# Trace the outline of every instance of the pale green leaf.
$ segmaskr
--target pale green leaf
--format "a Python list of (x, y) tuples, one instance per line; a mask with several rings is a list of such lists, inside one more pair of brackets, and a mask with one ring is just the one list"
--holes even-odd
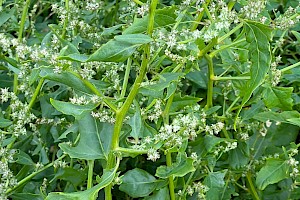
[(272, 29), (271, 29), (266, 25), (257, 22), (247, 21), (244, 26), (246, 34), (246, 40), (249, 44), (249, 54), (251, 63), (250, 72), (250, 79), (247, 83), (241, 94), (243, 98), (237, 116), (239, 114), (243, 107), (250, 98), (254, 90), (260, 86), (263, 82), (268, 72), (270, 67), (271, 59), (270, 45), (269, 41), (271, 38)]
[(63, 114), (70, 115), (74, 116), (75, 118), (79, 119), (84, 115), (87, 113), (88, 113), (93, 110), (93, 109), (97, 107), (97, 104), (91, 104), (81, 105), (73, 104), (69, 102), (65, 102), (52, 99), (50, 99), (51, 104), (59, 111), (63, 113)]
[(287, 161), (275, 158), (269, 158), (266, 163), (264, 167), (258, 172), (256, 179), (256, 184), (258, 188), (258, 189), (263, 190), (269, 185), (272, 184), (277, 183), (282, 180), (288, 178), (289, 178), (289, 166), (287, 163)]
[(173, 166), (161, 166), (157, 168), (156, 173), (155, 175), (161, 178), (167, 178), (171, 176), (178, 177), (182, 177), (189, 173), (193, 171), (195, 171), (195, 169), (193, 165), (193, 160), (192, 158), (188, 158), (185, 153), (179, 153), (177, 157), (176, 162), (171, 165)]

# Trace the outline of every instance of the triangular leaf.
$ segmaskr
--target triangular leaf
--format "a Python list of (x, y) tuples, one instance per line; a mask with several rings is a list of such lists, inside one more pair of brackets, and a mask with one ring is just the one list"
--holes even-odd
[(70, 157), (75, 158), (88, 160), (101, 159), (107, 159), (110, 144), (113, 130), (113, 125), (108, 123), (103, 123), (98, 120), (94, 118), (89, 113), (84, 115), (82, 119), (78, 120), (80, 139), (77, 145), (73, 147), (68, 144), (64, 143), (59, 144), (60, 148), (70, 156)]

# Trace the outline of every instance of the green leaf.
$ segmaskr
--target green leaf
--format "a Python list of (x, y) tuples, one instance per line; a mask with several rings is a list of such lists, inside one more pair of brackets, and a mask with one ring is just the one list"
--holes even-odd
[(135, 103), (136, 108), (135, 111), (136, 111), (134, 115), (130, 118), (128, 124), (131, 126), (132, 130), (130, 134), (133, 138), (137, 141), (143, 136), (144, 126), (142, 119), (140, 108), (138, 103)]
[(221, 195), (224, 189), (225, 185), (225, 183), (224, 178), (227, 171), (222, 171), (224, 172), (218, 171), (220, 172), (210, 172), (206, 178), (204, 179), (204, 183), (209, 189), (207, 193), (206, 194), (206, 199), (210, 199), (217, 200), (221, 199)]
[(104, 172), (100, 180), (99, 184), (87, 190), (78, 192), (70, 193), (55, 192), (51, 192), (46, 198), (46, 200), (96, 200), (96, 199), (98, 195), (98, 191), (107, 186), (112, 182), (115, 176), (118, 166), (117, 164), (116, 167), (114, 169), (108, 170), (104, 170)]
[(170, 112), (175, 112), (185, 107), (186, 106), (193, 105), (202, 100), (202, 98), (195, 97), (189, 96), (183, 96), (182, 98), (180, 94), (175, 94), (170, 110)]
[(250, 79), (245, 86), (244, 90), (241, 94), (243, 97), (241, 105), (237, 115), (238, 116), (241, 111), (243, 107), (250, 98), (254, 90), (260, 86), (263, 82), (268, 71), (269, 71), (271, 60), (270, 44), (269, 41), (271, 38), (272, 30), (267, 26), (257, 22), (247, 21), (244, 26), (246, 34), (246, 40), (249, 44), (249, 54), (251, 63), (250, 74)]
[(16, 193), (10, 196), (12, 199), (17, 200), (44, 200), (44, 197), (40, 194), (35, 194), (20, 192), (21, 193)]
[(300, 33), (296, 31), (291, 31), (296, 38), (299, 43), (300, 43)]
[(71, 72), (65, 71), (64, 71), (60, 73), (55, 73), (53, 72), (53, 68), (45, 68), (45, 67), (41, 69), (40, 76), (46, 79), (61, 83), (62, 83), (76, 90), (89, 94), (93, 94), (92, 90), (87, 87), (81, 79)]
[(18, 150), (18, 153), (16, 155), (16, 162), (20, 164), (27, 165), (33, 165), (35, 164), (32, 160), (30, 156), (24, 152), (20, 150)]
[(171, 165), (173, 166), (161, 166), (157, 168), (156, 173), (155, 175), (161, 178), (167, 178), (171, 176), (178, 177), (182, 177), (189, 173), (190, 172), (195, 171), (195, 169), (193, 165), (193, 160), (192, 158), (188, 158), (185, 153), (180, 153), (177, 155), (176, 162)]
[[(170, 25), (175, 23), (177, 17), (175, 13), (175, 6), (171, 6), (173, 7), (168, 7), (161, 9), (156, 10), (154, 20), (154, 29)], [(124, 31), (123, 30), (123, 34), (128, 34), (143, 33), (147, 31), (148, 23), (149, 19), (149, 15), (146, 16), (142, 18), (136, 18), (132, 25), (129, 27)]]
[(59, 168), (54, 175), (54, 178), (50, 181), (52, 182), (56, 180), (57, 179), (64, 180), (70, 182), (73, 186), (75, 188), (81, 184), (86, 180), (87, 174), (87, 170), (80, 170), (69, 167), (64, 167), (66, 168)]
[(156, 178), (147, 172), (141, 169), (137, 168), (128, 171), (123, 175), (122, 179), (122, 183), (119, 188), (122, 191), (126, 193), (130, 196), (134, 198), (143, 197), (147, 196), (154, 191), (157, 185), (157, 181)]
[(296, 124), (294, 122), (296, 121), (292, 119), (299, 118), (300, 118), (300, 114), (296, 111), (286, 111), (279, 113), (271, 111), (266, 111), (268, 112), (263, 112), (256, 114), (253, 118), (263, 122), (265, 122), (268, 120), (272, 120), (276, 122), (281, 122), (288, 123), (292, 124), (297, 125), (297, 121)]
[(264, 167), (258, 172), (256, 180), (256, 184), (258, 188), (258, 189), (263, 190), (269, 185), (272, 184), (277, 183), (282, 180), (290, 177), (289, 176), (288, 171), (289, 173), (289, 166), (287, 163), (287, 161), (279, 159), (273, 158), (269, 158), (266, 163)]
[(52, 99), (50, 99), (51, 104), (59, 111), (63, 113), (63, 114), (70, 115), (74, 116), (75, 118), (79, 119), (84, 115), (85, 115), (97, 107), (97, 104), (78, 105), (68, 102), (65, 102)]
[(268, 108), (272, 108), (277, 107), (282, 109), (283, 110), (292, 110), (293, 102), (292, 96), (293, 88), (294, 87), (267, 87), (264, 91), (263, 95), (263, 99), (265, 104)]
[(249, 148), (246, 143), (242, 142), (239, 142), (237, 148), (236, 148), (228, 152), (229, 155), (228, 160), (230, 167), (232, 167), (234, 169), (238, 169), (243, 167), (247, 165), (249, 161)]
[(150, 197), (145, 197), (144, 200), (170, 200), (170, 198), (169, 191), (167, 187), (164, 187), (162, 188), (156, 192), (153, 192), (153, 195), (149, 196)]
[(300, 118), (289, 118), (291, 119), (287, 119), (287, 120), (289, 123), (300, 127)]
[(16, 10), (14, 7), (12, 10), (11, 8), (9, 12), (1, 11), (0, 14), (0, 27), (6, 22), (13, 16), (14, 16), (14, 14)]
[(112, 40), (102, 46), (95, 52), (91, 55), (87, 61), (94, 61), (113, 62), (123, 62), (135, 52), (136, 48), (144, 44), (146, 44), (152, 41), (152, 40), (148, 35), (140, 34), (130, 34), (128, 35), (121, 35), (116, 37)]
[(108, 123), (103, 123), (98, 120), (94, 118), (88, 113), (84, 115), (82, 119), (78, 120), (80, 139), (77, 145), (73, 147), (68, 144), (64, 143), (60, 143), (59, 145), (62, 150), (68, 154), (71, 158), (75, 158), (88, 160), (103, 159), (107, 159), (107, 157), (109, 152), (109, 148), (113, 131), (113, 125)]
[(12, 125), (12, 121), (9, 120), (4, 118), (0, 118), (0, 128), (5, 128), (11, 125)]

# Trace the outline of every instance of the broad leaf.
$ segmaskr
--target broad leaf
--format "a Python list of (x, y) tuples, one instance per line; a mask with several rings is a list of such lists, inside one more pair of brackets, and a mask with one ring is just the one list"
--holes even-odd
[(124, 175), (122, 179), (122, 183), (119, 188), (122, 191), (126, 193), (130, 196), (134, 198), (143, 197), (147, 196), (154, 191), (157, 186), (157, 182), (156, 178), (147, 172), (141, 169), (135, 168), (135, 169), (127, 171)]
[(114, 62), (123, 62), (135, 52), (136, 48), (144, 44), (146, 44), (152, 41), (152, 40), (149, 36), (142, 34), (131, 34), (129, 35), (121, 35), (114, 38), (116, 39), (111, 40), (107, 43), (102, 46), (95, 52), (91, 55), (87, 61), (95, 61)]
[(60, 148), (70, 156), (70, 157), (75, 158), (88, 160), (101, 159), (107, 159), (110, 144), (113, 130), (113, 125), (108, 123), (103, 123), (98, 120), (94, 118), (89, 113), (84, 115), (82, 119), (78, 120), (80, 139), (77, 145), (73, 147), (68, 144), (64, 143), (59, 144)]
[(12, 121), (9, 120), (4, 118), (0, 118), (0, 128), (5, 128), (11, 125), (12, 125)]
[[(172, 7), (168, 7), (161, 9), (160, 9), (155, 12), (154, 23), (154, 28), (164, 27), (165, 26), (170, 25), (175, 23), (177, 17), (175, 13), (175, 8), (174, 6)], [(123, 30), (123, 34), (127, 34), (142, 33), (146, 32), (148, 26), (149, 16), (148, 14), (147, 16), (146, 16), (142, 18), (137, 18), (130, 27), (128, 27), (124, 32)]]
[(96, 199), (98, 195), (98, 191), (110, 184), (113, 180), (115, 176), (117, 169), (118, 169), (117, 166), (113, 169), (109, 170), (104, 170), (104, 172), (100, 180), (99, 184), (87, 190), (78, 192), (71, 193), (53, 192), (48, 195), (46, 199), (47, 200), (96, 200)]
[(240, 108), (237, 115), (239, 114), (243, 107), (250, 98), (254, 90), (260, 86), (263, 82), (268, 71), (269, 71), (271, 59), (270, 46), (269, 40), (271, 39), (271, 35), (272, 31), (268, 26), (255, 22), (247, 21), (245, 24), (246, 39), (249, 44), (249, 51), (250, 59), (251, 63), (250, 74), (251, 79), (247, 82), (246, 86), (241, 94), (243, 95), (242, 104), (241, 102)]
[(204, 179), (204, 183), (209, 189), (207, 193), (206, 194), (206, 199), (210, 199), (217, 200), (221, 199), (221, 195), (224, 189), (225, 185), (224, 176), (225, 178), (226, 171), (222, 172), (220, 171), (218, 172), (210, 172), (206, 178)]
[(258, 189), (263, 190), (269, 185), (272, 184), (277, 183), (282, 180), (290, 177), (289, 176), (288, 171), (289, 173), (289, 166), (287, 163), (287, 161), (279, 159), (273, 158), (269, 158), (266, 163), (264, 167), (258, 172), (256, 180), (256, 184), (258, 188)]
[(237, 148), (236, 148), (228, 152), (229, 155), (228, 160), (230, 167), (232, 167), (234, 169), (238, 169), (244, 167), (249, 161), (249, 148), (247, 144), (242, 142), (239, 142)]
[(35, 164), (32, 160), (30, 156), (24, 152), (20, 150), (17, 151), (19, 152), (15, 155), (16, 157), (16, 162), (20, 164), (27, 165), (33, 165)]
[(300, 118), (300, 114), (296, 111), (286, 111), (279, 113), (271, 111), (266, 111), (268, 112), (263, 112), (256, 114), (253, 118), (263, 122), (265, 122), (268, 120), (272, 120), (276, 122), (280, 122), (289, 123), (294, 125), (298, 125), (297, 120), (293, 120), (296, 118)]
[(171, 165), (173, 166), (161, 166), (157, 168), (156, 173), (155, 175), (161, 178), (166, 178), (171, 176), (178, 177), (182, 177), (189, 173), (193, 171), (195, 171), (195, 169), (193, 165), (193, 160), (192, 158), (188, 158), (185, 153), (180, 153), (177, 155), (176, 162)]
[(152, 193), (154, 194), (148, 197), (145, 197), (144, 200), (170, 200), (170, 198), (169, 191), (167, 187), (164, 187), (159, 190), (155, 192)]
[(84, 115), (85, 115), (91, 111), (98, 106), (95, 104), (79, 105), (73, 104), (69, 102), (65, 102), (52, 99), (50, 99), (51, 104), (59, 111), (63, 113), (63, 114), (70, 115), (74, 116), (75, 118), (79, 119)]
[(40, 74), (40, 76), (46, 79), (61, 83), (62, 83), (74, 89), (85, 93), (92, 94), (93, 94), (92, 90), (86, 86), (82, 80), (74, 74), (72, 72), (64, 71), (60, 73), (54, 73), (52, 68), (42, 68)]
[(266, 106), (269, 108), (277, 107), (282, 109), (283, 110), (292, 110), (293, 102), (292, 96), (293, 88), (291, 87), (267, 87), (264, 91), (263, 95), (263, 99)]
[(14, 14), (16, 10), (14, 7), (12, 10), (11, 8), (9, 12), (7, 12), (1, 11), (0, 14), (0, 27), (6, 22), (13, 16), (14, 16)]

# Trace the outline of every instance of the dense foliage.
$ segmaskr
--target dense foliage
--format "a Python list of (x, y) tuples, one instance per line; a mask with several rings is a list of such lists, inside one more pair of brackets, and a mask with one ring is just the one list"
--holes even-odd
[(146, 200), (205, 199), (210, 200), (245, 199), (300, 199), (299, 145), (300, 115), (300, 5), (298, 0), (131, 0), (0, 0), (0, 178), (0, 199), (26, 200), (49, 200), (142, 199)]

